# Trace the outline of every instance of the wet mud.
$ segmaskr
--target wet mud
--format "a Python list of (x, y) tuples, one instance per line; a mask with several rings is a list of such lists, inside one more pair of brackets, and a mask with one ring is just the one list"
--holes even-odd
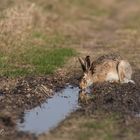
[(33, 109), (33, 108), (41, 106), (43, 103), (47, 102), (47, 100), (53, 97), (55, 93), (61, 90), (67, 85), (73, 83), (76, 85), (78, 80), (78, 76), (77, 78), (72, 77), (75, 75), (69, 74), (66, 77), (66, 73), (61, 71), (59, 71), (52, 75), (42, 76), (33, 76), (14, 79), (5, 77), (1, 77), (0, 80), (0, 103), (1, 101), (0, 108), (1, 112), (0, 113), (0, 138), (4, 140), (9, 140), (14, 139), (19, 140), (17, 139), (24, 140), (28, 139), (33, 140), (37, 138), (37, 137), (34, 133), (26, 132), (18, 130), (17, 126), (17, 122), (19, 119), (22, 123), (24, 119), (24, 111)]
[[(3, 140), (13, 139), (28, 140), (28, 139), (33, 140), (38, 138), (33, 131), (26, 131), (18, 130), (17, 124), (17, 120), (20, 120), (20, 123), (24, 123), (25, 119), (25, 111), (38, 107), (45, 103), (48, 100), (54, 96), (60, 91), (67, 85), (73, 83), (73, 86), (78, 86), (78, 82), (80, 78), (80, 73), (75, 73), (68, 76), (64, 76), (63, 74), (58, 73), (54, 76), (40, 77), (29, 77), (21, 78), (17, 80), (13, 80), (12, 82), (8, 82), (9, 79), (1, 79), (1, 83), (0, 92), (0, 100), (1, 102), (0, 107), (1, 111), (0, 116), (0, 135)], [(117, 112), (122, 114), (125, 116), (133, 116), (133, 120), (135, 122), (135, 118), (139, 118), (140, 108), (140, 78), (139, 71), (136, 71), (133, 76), (135, 84), (130, 83), (126, 84), (110, 83), (95, 84), (89, 95), (87, 94), (86, 104), (81, 102), (79, 104), (83, 107), (80, 110), (84, 111), (87, 114), (93, 113), (97, 110), (103, 110), (107, 112)], [(75, 93), (78, 94), (78, 90), (76, 90)], [(5, 83), (11, 83), (9, 85)], [(138, 124), (136, 120), (136, 124)], [(127, 120), (129, 119), (124, 119)]]

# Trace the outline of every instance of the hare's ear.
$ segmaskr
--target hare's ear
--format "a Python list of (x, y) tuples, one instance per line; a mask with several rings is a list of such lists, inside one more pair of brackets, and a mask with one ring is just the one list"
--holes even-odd
[(90, 56), (86, 56), (85, 58), (85, 62), (86, 70), (89, 70), (91, 66)]
[(89, 68), (93, 75), (95, 67), (95, 62), (93, 61), (90, 66), (90, 68)]
[(80, 56), (78, 59), (80, 63), (84, 73), (86, 70), (85, 62)]

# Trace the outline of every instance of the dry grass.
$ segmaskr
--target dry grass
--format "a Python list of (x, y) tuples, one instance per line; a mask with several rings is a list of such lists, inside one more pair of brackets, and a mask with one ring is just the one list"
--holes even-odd
[[(60, 63), (62, 67), (62, 62), (64, 63), (63, 59), (67, 56), (69, 56), (73, 55), (74, 50), (66, 49), (61, 49), (59, 52), (58, 49), (64, 47), (64, 44), (67, 45), (71, 43), (71, 39), (68, 39), (68, 37), (64, 35), (60, 32), (58, 32), (50, 27), (50, 23), (48, 22), (54, 22), (56, 21), (49, 20), (50, 14), (48, 13), (44, 13), (42, 9), (37, 5), (34, 3), (32, 3), (25, 1), (21, 3), (17, 2), (11, 7), (9, 7), (1, 11), (1, 15), (3, 15), (3, 17), (0, 21), (0, 43), (1, 41), (0, 48), (1, 46), (0, 53), (0, 75), (3, 76), (3, 75), (8, 76), (18, 76), (30, 74), (46, 74), (46, 73), (54, 71), (54, 67), (57, 67), (58, 67)], [(51, 67), (51, 61), (47, 59), (49, 55), (50, 55), (48, 51), (48, 50), (53, 49), (54, 55), (55, 55), (56, 55), (55, 64), (57, 64), (56, 66), (53, 64)], [(31, 63), (31, 60), (34, 59), (34, 61), (39, 61), (39, 55), (41, 55), (42, 54), (41, 59), (40, 63), (37, 64)], [(46, 65), (42, 65), (45, 60), (47, 63)], [(57, 58), (58, 60), (61, 60), (61, 62), (56, 62)], [(59, 55), (55, 54), (57, 51)], [(52, 57), (53, 53), (51, 53)], [(30, 56), (29, 58), (27, 57)]]
[[(35, 24), (37, 24), (37, 22), (42, 24), (43, 22), (43, 20), (41, 20), (42, 15), (43, 16), (39, 10), (39, 9), (36, 8), (35, 4), (25, 3), (24, 5), (24, 3), (20, 5), (15, 5), (14, 7), (6, 9), (1, 13), (4, 15), (3, 19), (0, 20), (0, 33), (1, 49), (2, 47), (1, 51), (5, 53), (9, 53), (16, 50), (21, 48), (21, 51), (23, 46), (24, 45), (22, 45), (29, 36), (33, 29), (34, 27), (35, 29)], [(38, 16), (38, 20), (37, 18)]]
[(110, 114), (106, 114), (102, 112), (98, 111), (93, 115), (89, 116), (90, 115), (82, 115), (78, 113), (76, 114), (72, 114), (70, 118), (69, 118), (61, 124), (59, 126), (57, 129), (55, 129), (46, 135), (42, 135), (39, 139), (40, 140), (50, 140), (48, 139), (55, 140), (121, 140), (130, 140), (138, 138), (135, 136), (133, 130), (133, 126), (131, 126), (127, 128), (126, 127), (121, 118), (120, 115), (114, 113)]

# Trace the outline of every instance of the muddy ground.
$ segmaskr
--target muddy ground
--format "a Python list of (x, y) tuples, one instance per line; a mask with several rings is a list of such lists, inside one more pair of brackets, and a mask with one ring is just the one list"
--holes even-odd
[(20, 132), (16, 129), (16, 124), (18, 120), (20, 121), (24, 121), (24, 111), (27, 110), (31, 109), (37, 106), (39, 106), (49, 98), (53, 97), (55, 91), (58, 91), (65, 87), (66, 85), (71, 84), (75, 85), (78, 84), (78, 80), (79, 76), (77, 76), (77, 79), (74, 78), (72, 73), (65, 72), (64, 70), (58, 70), (55, 74), (46, 76), (38, 77), (36, 76), (20, 78), (13, 79), (1, 77), (0, 81), (1, 85), (0, 90), (0, 102), (1, 100), (0, 109), (1, 110), (0, 117), (0, 123), (1, 137), (4, 139), (32, 139), (36, 139), (36, 135), (28, 133)]
[[(80, 70), (76, 68), (76, 71), (74, 68), (72, 72), (67, 72), (62, 69), (56, 72), (56, 74), (45, 76), (47, 77), (28, 77), (13, 79), (5, 78), (1, 78), (1, 92), (0, 90), (1, 95), (0, 97), (1, 103), (0, 107), (1, 111), (0, 116), (0, 127), (3, 139), (39, 139), (33, 134), (23, 132), (19, 132), (16, 128), (16, 124), (17, 120), (24, 121), (23, 116), (24, 118), (24, 111), (27, 109), (31, 109), (42, 104), (44, 102), (49, 98), (53, 96), (54, 91), (62, 90), (67, 84), (71, 84), (74, 86), (78, 86), (78, 82), (82, 74)], [(139, 93), (140, 93), (139, 83), (140, 79), (139, 71), (137, 71), (133, 74), (133, 78), (136, 84), (129, 83), (120, 85), (116, 83), (110, 83), (106, 82), (101, 84), (95, 84), (90, 95), (91, 99), (88, 100), (88, 102), (78, 102), (83, 107), (75, 114), (80, 115), (81, 113), (89, 116), (96, 113), (97, 110), (101, 110), (106, 113), (115, 112), (120, 114), (126, 123), (129, 119), (129, 124), (136, 126), (137, 131), (140, 126), (138, 125), (140, 120), (137, 117), (140, 111), (140, 97)], [(52, 132), (53, 133), (56, 131)]]

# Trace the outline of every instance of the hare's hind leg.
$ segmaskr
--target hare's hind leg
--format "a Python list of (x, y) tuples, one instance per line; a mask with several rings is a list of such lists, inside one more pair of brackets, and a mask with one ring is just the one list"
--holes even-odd
[(128, 61), (123, 60), (122, 59), (118, 65), (118, 71), (119, 79), (121, 83), (126, 83), (130, 82), (134, 83), (133, 79), (132, 81), (131, 78), (132, 74), (132, 70), (131, 66)]

